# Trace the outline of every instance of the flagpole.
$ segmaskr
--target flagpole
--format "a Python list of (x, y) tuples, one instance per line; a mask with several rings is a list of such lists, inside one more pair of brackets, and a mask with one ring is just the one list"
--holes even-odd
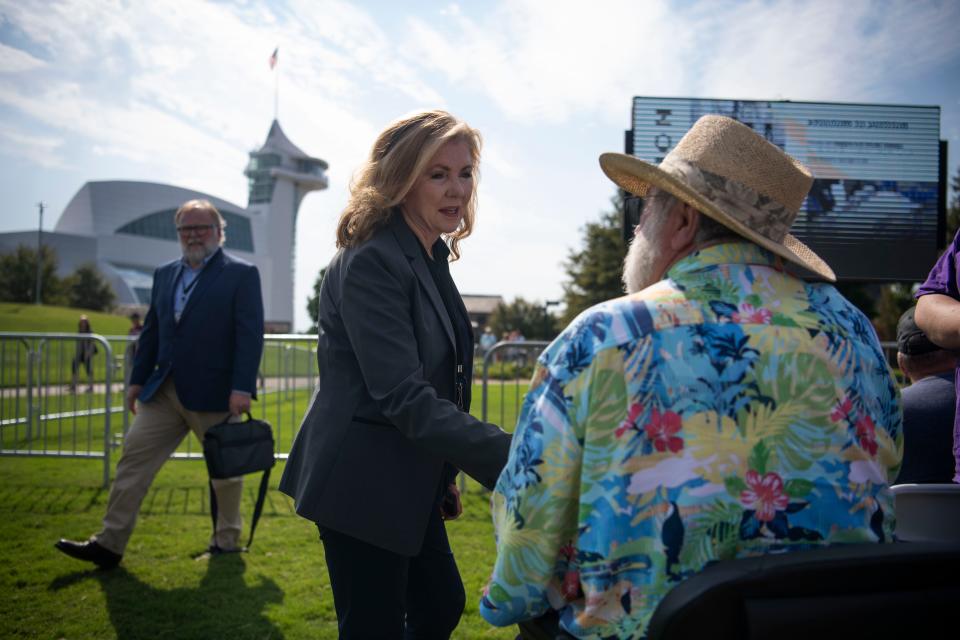
[(279, 72), (277, 68), (279, 45), (274, 50), (269, 59), (269, 65), (271, 70), (274, 74), (274, 121), (278, 120), (278, 105), (279, 83)]

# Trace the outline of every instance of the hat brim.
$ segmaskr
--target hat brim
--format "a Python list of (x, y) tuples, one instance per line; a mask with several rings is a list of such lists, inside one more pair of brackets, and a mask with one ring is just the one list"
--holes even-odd
[(601, 169), (613, 182), (623, 189), (638, 196), (645, 196), (651, 185), (667, 191), (704, 214), (749, 240), (779, 256), (810, 271), (831, 282), (836, 282), (836, 277), (831, 267), (806, 245), (791, 234), (786, 234), (782, 243), (775, 242), (751, 229), (695, 190), (686, 183), (655, 165), (632, 156), (616, 153), (602, 153), (599, 159)]

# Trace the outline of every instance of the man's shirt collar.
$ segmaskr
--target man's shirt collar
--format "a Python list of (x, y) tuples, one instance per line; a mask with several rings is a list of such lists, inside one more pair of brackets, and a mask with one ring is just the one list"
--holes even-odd
[(666, 277), (673, 279), (681, 278), (686, 275), (717, 265), (726, 264), (746, 264), (759, 265), (777, 268), (779, 260), (774, 254), (751, 242), (743, 241), (741, 242), (730, 242), (714, 245), (698, 250), (679, 260), (668, 270)]

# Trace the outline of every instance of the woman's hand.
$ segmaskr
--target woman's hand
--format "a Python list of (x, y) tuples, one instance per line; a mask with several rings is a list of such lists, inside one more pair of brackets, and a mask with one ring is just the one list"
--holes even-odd
[(453, 482), (448, 487), (445, 495), (440, 507), (442, 519), (447, 520), (455, 520), (463, 513), (460, 492)]

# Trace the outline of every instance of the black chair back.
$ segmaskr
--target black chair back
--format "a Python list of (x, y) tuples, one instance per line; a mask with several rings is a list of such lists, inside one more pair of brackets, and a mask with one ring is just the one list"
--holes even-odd
[(855, 638), (910, 640), (923, 638), (958, 637), (960, 614), (960, 543), (912, 543), (841, 545), (806, 551), (717, 562), (674, 588), (659, 604), (646, 631), (648, 640), (666, 640), (704, 638), (711, 640), (771, 640)]

